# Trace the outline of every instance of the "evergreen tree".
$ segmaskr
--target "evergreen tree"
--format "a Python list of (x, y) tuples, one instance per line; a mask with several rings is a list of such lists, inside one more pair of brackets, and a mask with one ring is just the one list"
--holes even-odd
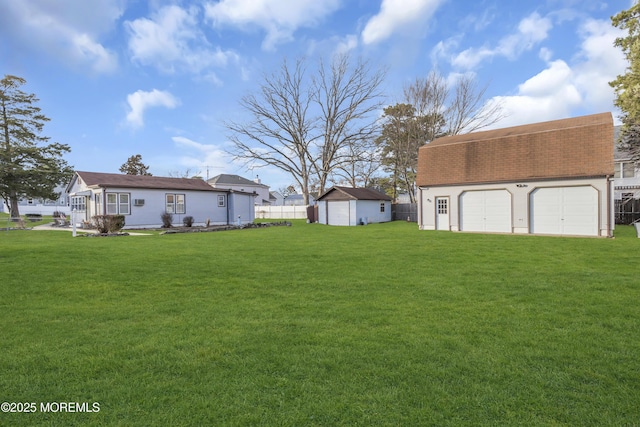
[(65, 183), (70, 179), (73, 172), (70, 166), (62, 159), (62, 155), (70, 151), (69, 145), (57, 143), (46, 144), (50, 138), (41, 135), (45, 123), (49, 120), (36, 105), (39, 100), (35, 95), (23, 92), (20, 88), (26, 83), (26, 79), (6, 74), (0, 82), (0, 195), (5, 201), (11, 216), (15, 218), (19, 217), (18, 199), (29, 198), (57, 199), (60, 195), (55, 193), (55, 187)]
[(623, 11), (612, 17), (612, 24), (616, 27), (627, 31), (627, 35), (616, 39), (614, 46), (621, 48), (628, 62), (626, 73), (619, 76), (609, 84), (615, 89), (616, 94), (615, 105), (621, 108), (623, 125), (620, 137), (621, 146), (632, 154), (632, 159), (636, 162), (640, 162), (640, 4), (636, 3), (629, 9)]
[(129, 175), (144, 175), (151, 176), (152, 174), (148, 172), (149, 166), (145, 165), (142, 161), (142, 157), (140, 154), (136, 154), (136, 155), (129, 157), (127, 161), (121, 166), (119, 170), (123, 173)]

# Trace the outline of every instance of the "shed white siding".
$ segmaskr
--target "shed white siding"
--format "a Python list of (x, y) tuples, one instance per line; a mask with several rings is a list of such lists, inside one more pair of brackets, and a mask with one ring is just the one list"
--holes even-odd
[[(391, 201), (357, 200), (346, 200), (342, 201), (330, 200), (317, 201), (318, 207), (318, 223), (327, 225), (350, 226), (360, 225), (362, 222), (371, 223), (387, 222), (391, 221)], [(383, 210), (380, 205), (384, 206)]]

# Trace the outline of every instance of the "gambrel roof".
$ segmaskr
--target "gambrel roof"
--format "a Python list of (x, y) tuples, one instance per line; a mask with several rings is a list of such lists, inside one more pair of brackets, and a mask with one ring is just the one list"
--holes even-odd
[(614, 130), (611, 112), (585, 116), (440, 138), (420, 148), (416, 184), (422, 186), (492, 183), (547, 179), (559, 179), (613, 175)]

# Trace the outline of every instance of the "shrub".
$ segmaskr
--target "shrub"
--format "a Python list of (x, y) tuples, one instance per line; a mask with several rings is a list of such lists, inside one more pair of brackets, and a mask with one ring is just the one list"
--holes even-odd
[(183, 219), (183, 225), (186, 227), (192, 227), (192, 226), (194, 222), (194, 218), (191, 216), (185, 216)]
[(122, 215), (97, 215), (92, 217), (93, 222), (95, 226), (99, 233), (104, 234), (117, 232), (123, 228), (125, 224), (125, 217)]
[(171, 213), (163, 212), (161, 215), (161, 219), (163, 224), (161, 228), (172, 228), (173, 216)]
[(112, 225), (111, 231), (114, 232), (121, 230), (125, 225), (125, 216), (123, 215), (113, 215), (112, 217), (112, 221), (111, 225)]

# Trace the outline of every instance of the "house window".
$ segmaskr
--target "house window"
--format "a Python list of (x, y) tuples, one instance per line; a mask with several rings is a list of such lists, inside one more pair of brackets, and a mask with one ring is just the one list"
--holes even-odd
[(71, 207), (72, 211), (86, 211), (86, 198), (83, 196), (73, 196), (75, 197), (71, 197)]
[(633, 178), (635, 173), (635, 166), (633, 162), (619, 162), (614, 165), (615, 169), (614, 176), (616, 178)]
[(126, 215), (130, 214), (130, 193), (106, 193), (106, 213), (109, 215)]
[(173, 214), (183, 214), (186, 212), (185, 207), (185, 194), (166, 194), (166, 212)]
[(102, 194), (96, 194), (95, 197), (96, 213), (97, 215), (101, 215), (103, 214), (102, 207)]
[(225, 207), (226, 203), (225, 196), (223, 195), (218, 195), (218, 207)]
[(439, 199), (441, 198), (437, 199), (437, 213), (440, 214), (448, 214), (448, 199)]
[(383, 213), (385, 212), (385, 203), (383, 202), (381, 203), (380, 204), (380, 212)]
[(128, 193), (119, 193), (118, 196), (119, 204), (119, 208), (118, 212), (122, 215), (126, 215), (130, 214), (129, 195)]
[(29, 205), (33, 205), (34, 203), (34, 199), (30, 198), (27, 200), (27, 204)]

